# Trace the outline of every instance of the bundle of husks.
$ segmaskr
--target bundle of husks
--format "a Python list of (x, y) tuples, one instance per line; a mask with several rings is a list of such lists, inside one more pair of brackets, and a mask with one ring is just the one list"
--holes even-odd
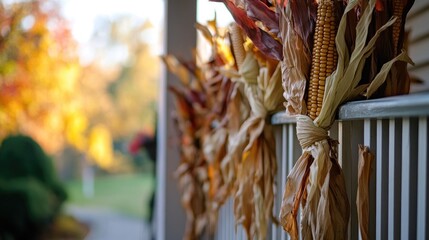
[[(183, 89), (170, 88), (176, 96), (178, 109), (177, 124), (182, 140), (181, 146), (182, 158), (177, 174), (183, 192), (182, 201), (188, 216), (188, 228), (186, 238), (191, 239), (200, 236), (208, 221), (213, 231), (218, 209), (230, 195), (234, 194), (235, 200), (234, 206), (237, 222), (243, 225), (249, 238), (263, 239), (267, 235), (268, 223), (273, 217), (273, 207), (276, 169), (275, 144), (272, 129), (267, 120), (269, 114), (278, 111), (282, 108), (281, 68), (278, 60), (271, 59), (254, 47), (254, 43), (265, 44), (262, 40), (252, 41), (246, 38), (236, 25), (232, 25), (229, 35), (230, 49), (223, 44), (217, 28), (212, 25), (208, 27), (197, 24), (197, 27), (212, 46), (213, 52), (211, 60), (200, 67), (182, 62), (171, 56), (164, 57), (167, 66), (182, 79)], [(189, 75), (193, 76), (195, 80), (189, 81)], [(242, 15), (247, 20), (253, 22), (246, 15)]]
[[(231, 13), (240, 28), (234, 25), (236, 30), (232, 32), (233, 50), (237, 65), (237, 72), (233, 73), (229, 72), (233, 80), (237, 82), (250, 106), (251, 112), (240, 127), (239, 132), (235, 135), (230, 137), (230, 147), (224, 162), (234, 162), (236, 167), (236, 179), (235, 183), (236, 189), (234, 197), (234, 211), (237, 224), (241, 224), (245, 230), (249, 239), (266, 239), (270, 220), (277, 222), (273, 214), (273, 205), (275, 193), (275, 178), (277, 171), (277, 164), (273, 132), (268, 118), (270, 114), (282, 108), (281, 66), (279, 61), (282, 57), (281, 44), (275, 35), (278, 31), (278, 19), (272, 6), (260, 1), (248, 1), (245, 5), (226, 0), (222, 1)], [(246, 38), (242, 38), (240, 29), (245, 33)]]
[(187, 228), (184, 239), (200, 239), (205, 229), (211, 236), (216, 228), (218, 210), (232, 191), (235, 179), (235, 165), (222, 163), (228, 151), (228, 136), (238, 132), (239, 127), (248, 114), (248, 106), (241, 96), (237, 85), (233, 83), (229, 77), (220, 73), (235, 67), (229, 43), (228, 34), (218, 29), (215, 20), (210, 22), (205, 26), (197, 23), (196, 27), (200, 31), (212, 48), (212, 55), (208, 61), (200, 64), (193, 62), (186, 62), (170, 55), (162, 57), (170, 71), (177, 75), (181, 81), (181, 87), (169, 86), (176, 99), (176, 121), (180, 139), (181, 161), (176, 173), (182, 193), (182, 203), (187, 213)]
[[(280, 215), (281, 226), (291, 235), (292, 239), (297, 239), (299, 234), (297, 219), (298, 209), (301, 204), (301, 238), (306, 239), (346, 239), (348, 234), (349, 207), (342, 170), (338, 163), (337, 152), (337, 142), (329, 137), (328, 131), (334, 121), (339, 104), (362, 96), (371, 97), (383, 84), (383, 89), (377, 92), (378, 96), (408, 93), (409, 81), (406, 64), (411, 62), (403, 49), (405, 16), (414, 1), (361, 0), (339, 1), (334, 0), (304, 1), (279, 1), (278, 9), (281, 17), (280, 28), (284, 48), (283, 73), (283, 82), (285, 87), (288, 113), (307, 113), (308, 116), (297, 115), (297, 135), (304, 152), (288, 175)], [(367, 201), (368, 170), (359, 169), (361, 175), (358, 197), (358, 212), (362, 236), (367, 238), (367, 205), (361, 204)], [(368, 167), (371, 156), (366, 149), (360, 152), (363, 164), (359, 168)], [(307, 83), (308, 91), (304, 94), (304, 84)], [(307, 95), (306, 106), (304, 102), (303, 95)], [(310, 41), (313, 34), (314, 42)]]
[[(236, 21), (254, 43), (257, 48), (267, 56), (281, 61), (283, 85), (287, 112), (291, 115), (298, 115), (297, 134), (303, 149), (303, 154), (289, 176), (284, 197), (281, 216), (282, 225), (296, 239), (298, 235), (296, 216), (301, 203), (303, 216), (301, 223), (303, 238), (346, 238), (349, 215), (349, 208), (342, 171), (337, 159), (336, 141), (329, 138), (328, 131), (333, 122), (339, 105), (346, 101), (363, 97), (378, 97), (408, 93), (409, 87), (409, 79), (406, 67), (411, 61), (402, 49), (404, 45), (404, 25), (407, 14), (414, 1), (361, 0), (349, 1), (327, 0), (280, 1), (244, 0), (240, 1), (222, 0), (230, 11)], [(366, 195), (368, 168), (368, 161), (372, 157), (366, 148), (360, 153), (364, 169), (359, 169), (360, 180), (358, 206), (362, 234), (366, 233), (364, 221)], [(272, 9), (275, 4), (277, 15)], [(247, 200), (248, 205), (256, 204)], [(236, 182), (240, 185), (240, 179)]]
[(276, 61), (272, 61), (263, 57), (257, 58), (258, 51), (249, 43), (243, 63), (239, 68), (237, 81), (241, 82), (244, 92), (244, 94), (250, 105), (251, 112), (249, 116), (240, 127), (239, 132), (231, 140), (232, 147), (230, 149), (229, 155), (238, 157), (236, 164), (237, 173), (236, 186), (236, 191), (234, 197), (234, 210), (237, 224), (242, 224), (246, 232), (249, 239), (263, 239), (267, 236), (268, 224), (270, 219), (276, 221), (272, 214), (275, 189), (275, 175), (277, 171), (277, 165), (275, 151), (275, 143), (272, 129), (268, 119), (269, 114), (279, 110), (281, 106), (282, 93), (280, 64)]

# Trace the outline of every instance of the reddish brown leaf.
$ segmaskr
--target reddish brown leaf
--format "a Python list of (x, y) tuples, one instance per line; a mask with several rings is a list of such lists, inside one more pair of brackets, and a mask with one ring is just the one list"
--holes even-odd
[(271, 35), (257, 27), (254, 21), (248, 16), (247, 17), (246, 11), (236, 6), (235, 4), (228, 0), (222, 0), (222, 1), (230, 12), (236, 22), (240, 27), (252, 41), (257, 48), (268, 57), (278, 60), (283, 60), (282, 44), (273, 38)]
[(279, 31), (279, 21), (278, 16), (275, 11), (271, 10), (265, 3), (259, 0), (247, 0), (246, 3), (247, 3), (246, 8), (249, 13), (249, 17), (250, 17), (255, 20), (260, 21), (273, 33), (278, 33)]

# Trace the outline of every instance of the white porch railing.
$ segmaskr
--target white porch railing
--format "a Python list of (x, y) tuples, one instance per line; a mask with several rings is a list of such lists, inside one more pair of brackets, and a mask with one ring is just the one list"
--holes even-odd
[[(358, 153), (358, 144), (369, 146), (372, 152), (377, 156), (373, 164), (370, 183), (370, 220), (369, 225), (370, 239), (429, 239), (429, 218), (428, 159), (428, 145), (429, 92), (404, 96), (400, 96), (374, 100), (352, 102), (340, 107), (337, 121), (330, 131), (331, 137), (339, 140), (339, 158), (343, 160), (341, 164), (345, 175), (348, 194), (351, 210), (351, 216), (349, 230), (349, 239), (359, 239), (359, 234), (356, 209), (356, 204)], [(283, 113), (277, 113), (272, 118), (272, 123), (276, 125), (275, 132), (277, 144), (278, 167), (277, 184), (277, 195), (274, 206), (275, 215), (278, 215), (282, 194), (288, 173), (302, 152), (296, 137), (295, 122), (294, 118), (288, 117)], [(231, 239), (247, 239), (242, 227), (235, 228), (232, 199), (220, 209), (218, 228), (215, 238), (220, 240)], [(288, 239), (287, 234), (278, 226), (273, 225), (267, 239)]]

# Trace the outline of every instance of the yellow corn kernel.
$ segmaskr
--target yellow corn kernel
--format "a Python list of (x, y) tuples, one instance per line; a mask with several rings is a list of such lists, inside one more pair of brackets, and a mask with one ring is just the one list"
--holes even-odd
[(397, 18), (395, 22), (392, 27), (392, 31), (394, 50), (394, 56), (398, 55), (397, 54), (398, 47), (399, 41), (398, 43), (401, 29), (402, 21), (402, 16), (404, 8), (404, 1), (402, 0), (394, 0), (393, 3), (393, 16)]
[(230, 28), (231, 39), (232, 49), (233, 47), (233, 52), (237, 66), (239, 69), (241, 67), (244, 61), (245, 57), (245, 50), (243, 45), (244, 41), (241, 28), (235, 23), (233, 23)]
[(314, 120), (319, 114), (322, 106), (325, 87), (325, 83), (326, 77), (330, 75), (335, 70), (337, 63), (337, 53), (335, 48), (336, 24), (334, 13), (334, 0), (321, 0), (318, 4), (316, 25), (314, 37), (313, 53), (307, 102), (308, 114)]

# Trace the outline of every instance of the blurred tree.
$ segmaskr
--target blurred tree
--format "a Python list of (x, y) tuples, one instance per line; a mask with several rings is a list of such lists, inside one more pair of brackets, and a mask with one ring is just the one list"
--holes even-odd
[[(119, 165), (113, 162), (123, 162), (127, 143), (137, 131), (154, 132), (160, 63), (158, 57), (153, 54), (147, 42), (152, 35), (148, 33), (152, 26), (148, 21), (145, 22), (126, 16), (113, 20), (101, 19), (93, 40), (95, 58), (83, 67), (78, 56), (77, 45), (72, 36), (66, 21), (59, 13), (59, 7), (55, 1), (41, 0), (37, 1), (20, 1), (7, 5), (0, 3), (0, 141), (10, 134), (23, 133), (31, 136), (38, 141), (49, 154), (61, 151), (67, 144), (80, 152), (88, 154), (93, 163), (109, 171), (114, 171)], [(110, 156), (108, 161), (99, 154), (93, 152), (101, 146)], [(113, 142), (124, 142), (122, 149), (113, 149)]]
[(0, 132), (0, 140), (11, 133), (23, 132), (32, 136), (40, 142), (43, 147), (50, 152), (58, 150), (63, 146), (64, 140), (65, 118), (73, 118), (69, 111), (76, 105), (75, 96), (78, 85), (78, 79), (80, 72), (80, 67), (76, 50), (76, 45), (71, 35), (66, 22), (58, 13), (58, 7), (55, 2), (41, 1), (20, 2), (8, 5), (0, 4), (0, 124), (2, 128)]
[[(110, 71), (110, 79), (107, 89), (109, 93), (110, 105), (108, 108), (103, 110), (103, 116), (109, 116), (104, 123), (112, 132), (114, 138), (129, 138), (139, 131), (154, 132), (156, 109), (156, 104), (158, 96), (158, 88), (160, 68), (160, 63), (159, 58), (152, 53), (148, 41), (148, 36), (147, 32), (151, 30), (152, 26), (149, 21), (142, 22), (127, 16), (123, 16), (113, 21), (99, 20), (100, 24), (98, 30), (101, 33), (95, 33), (95, 38), (102, 36), (104, 44), (100, 44), (102, 47), (98, 53), (93, 65), (106, 71)], [(112, 51), (105, 51), (109, 49)]]
[[(98, 42), (94, 60), (83, 70), (83, 82), (85, 86), (82, 91), (90, 91), (85, 96), (90, 96), (97, 99), (97, 105), (92, 105), (89, 99), (85, 107), (91, 121), (97, 120), (89, 124), (93, 127), (99, 124), (110, 131), (111, 137), (115, 142), (116, 149), (113, 154), (115, 159), (124, 159), (119, 156), (127, 153), (126, 145), (137, 132), (145, 132), (153, 136), (156, 116), (156, 106), (158, 95), (158, 89), (160, 66), (158, 57), (153, 54), (147, 42), (148, 32), (152, 27), (149, 21), (141, 22), (126, 15), (112, 21), (103, 18), (98, 20), (97, 31), (94, 36), (94, 42)], [(97, 154), (93, 154), (93, 158), (99, 164), (107, 160), (94, 158)], [(106, 164), (116, 168), (119, 164)]]

